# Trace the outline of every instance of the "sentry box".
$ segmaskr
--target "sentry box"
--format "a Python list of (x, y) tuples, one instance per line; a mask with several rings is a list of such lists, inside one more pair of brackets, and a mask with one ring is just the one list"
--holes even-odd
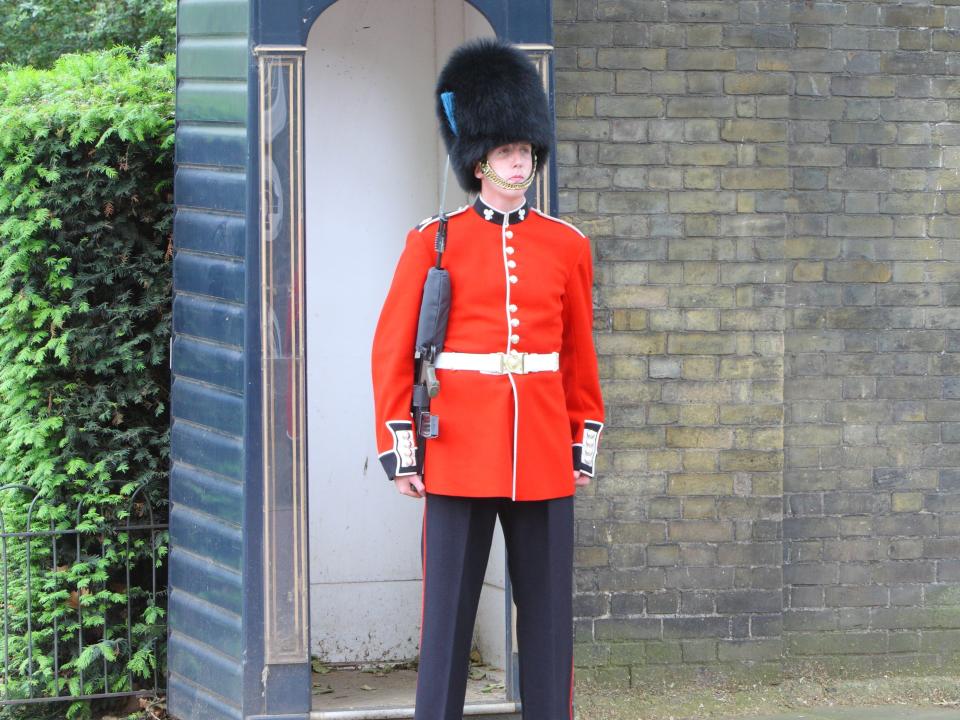
[[(551, 6), (546, 0), (180, 0), (178, 12), (174, 274), (168, 710), (182, 720), (412, 718), (414, 669), (359, 675), (336, 668), (367, 668), (416, 659), (420, 616), (420, 504), (397, 494), (381, 473), (375, 447), (369, 362), (371, 335), (407, 230), (438, 209), (445, 158), (436, 127), (432, 93), (437, 70), (452, 49), (470, 37), (498, 35), (523, 47), (540, 71), (553, 103)], [(502, 542), (493, 549), (474, 638), (483, 661), (467, 701), (469, 716), (519, 717), (510, 595)], [(534, 203), (548, 211), (556, 206), (555, 159), (530, 192)], [(451, 180), (446, 209), (464, 204)]]

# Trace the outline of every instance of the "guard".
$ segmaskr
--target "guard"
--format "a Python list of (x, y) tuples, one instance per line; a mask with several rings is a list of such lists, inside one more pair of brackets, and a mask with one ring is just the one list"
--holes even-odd
[[(556, 720), (573, 717), (572, 604), (573, 499), (577, 485), (586, 485), (593, 476), (604, 411), (592, 333), (592, 263), (589, 241), (579, 230), (528, 205), (524, 194), (546, 162), (552, 139), (550, 112), (539, 75), (523, 52), (498, 39), (469, 42), (455, 50), (440, 74), (436, 90), (440, 128), (460, 186), (477, 195), (474, 203), (449, 214), (443, 266), (449, 273), (451, 298), (445, 343), (435, 362), (440, 389), (429, 411), (438, 420), (436, 437), (419, 438), (410, 413), (415, 341), (424, 280), (434, 263), (438, 218), (427, 219), (409, 233), (378, 322), (373, 344), (372, 363), (378, 451), (385, 471), (402, 494), (425, 499), (422, 542), (424, 587), (415, 720), (461, 720), (473, 629), (496, 517), (501, 519), (516, 606), (523, 720)], [(426, 442), (423, 468), (418, 467), (418, 444)]]

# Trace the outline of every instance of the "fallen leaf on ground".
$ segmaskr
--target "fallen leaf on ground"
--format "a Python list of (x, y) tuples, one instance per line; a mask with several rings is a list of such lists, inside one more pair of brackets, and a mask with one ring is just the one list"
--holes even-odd
[(490, 693), (496, 690), (503, 690), (505, 685), (501, 682), (497, 683), (489, 683), (483, 687), (480, 691), (482, 693)]

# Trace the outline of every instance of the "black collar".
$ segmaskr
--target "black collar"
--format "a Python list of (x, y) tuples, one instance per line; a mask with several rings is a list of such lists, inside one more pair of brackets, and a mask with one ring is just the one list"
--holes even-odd
[(504, 219), (504, 213), (491, 207), (485, 203), (479, 195), (478, 195), (473, 206), (474, 210), (482, 217), (486, 220), (497, 225), (502, 225), (506, 224), (510, 225), (522, 222), (530, 213), (529, 203), (525, 199), (522, 205), (510, 213), (505, 224)]

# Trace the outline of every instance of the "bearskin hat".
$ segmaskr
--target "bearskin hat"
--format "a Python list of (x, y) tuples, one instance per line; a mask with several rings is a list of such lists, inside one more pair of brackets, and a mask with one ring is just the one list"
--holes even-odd
[[(474, 175), (474, 167), (493, 148), (507, 143), (529, 141), (536, 153), (539, 170), (545, 166), (552, 139), (552, 126), (548, 103), (541, 79), (533, 64), (523, 51), (500, 39), (484, 38), (465, 43), (454, 51), (440, 73), (435, 90), (437, 111), (442, 135), (459, 183), (467, 192), (479, 192), (481, 183)], [(448, 100), (453, 99), (448, 108), (444, 108), (444, 95)]]

